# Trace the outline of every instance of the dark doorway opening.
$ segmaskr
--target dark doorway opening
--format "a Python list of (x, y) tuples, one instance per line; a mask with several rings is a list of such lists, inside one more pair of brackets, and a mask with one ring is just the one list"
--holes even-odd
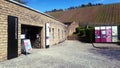
[(41, 33), (42, 27), (35, 26), (25, 25), (21, 25), (21, 34), (25, 34), (25, 39), (30, 39), (32, 47), (33, 48), (42, 48), (41, 43)]
[(13, 16), (8, 16), (8, 42), (7, 55), (7, 59), (11, 59), (17, 57), (18, 55), (18, 18)]

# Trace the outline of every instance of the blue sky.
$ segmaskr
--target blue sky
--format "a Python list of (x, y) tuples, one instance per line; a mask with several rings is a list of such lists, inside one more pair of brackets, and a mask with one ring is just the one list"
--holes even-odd
[(48, 11), (54, 9), (63, 9), (68, 8), (72, 6), (77, 6), (82, 4), (86, 4), (90, 2), (93, 3), (100, 3), (107, 4), (116, 3), (120, 3), (120, 0), (28, 0), (27, 6), (28, 6), (35, 9), (40, 11), (43, 12)]

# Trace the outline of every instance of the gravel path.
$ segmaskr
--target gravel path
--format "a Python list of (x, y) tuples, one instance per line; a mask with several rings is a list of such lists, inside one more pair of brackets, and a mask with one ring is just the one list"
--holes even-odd
[(56, 46), (52, 46), (51, 48), (45, 49), (33, 49), (32, 53), (26, 56), (24, 55), (22, 55), (17, 58), (9, 60), (2, 62), (0, 62), (0, 68), (120, 68), (120, 47), (114, 44), (99, 44), (97, 43), (95, 44), (96, 48), (92, 47), (92, 45), (87, 43), (82, 43), (78, 41), (76, 41), (68, 40), (64, 42), (60, 44), (59, 44)]

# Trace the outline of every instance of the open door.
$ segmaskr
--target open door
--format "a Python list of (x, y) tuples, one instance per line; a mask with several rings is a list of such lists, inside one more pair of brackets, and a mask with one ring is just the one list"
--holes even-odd
[(13, 16), (8, 16), (8, 47), (7, 58), (10, 59), (14, 58), (18, 56), (18, 18)]
[(34, 48), (42, 48), (41, 42), (42, 44), (41, 39), (42, 27), (35, 26), (27, 25), (22, 24), (21, 27), (21, 34), (26, 36), (25, 37), (24, 39), (30, 39), (30, 41), (33, 49)]

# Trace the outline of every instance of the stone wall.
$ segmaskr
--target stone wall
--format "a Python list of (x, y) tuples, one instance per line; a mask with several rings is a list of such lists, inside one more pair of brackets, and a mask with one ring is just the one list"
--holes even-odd
[[(51, 31), (50, 36), (51, 34), (50, 39), (51, 40), (50, 45), (58, 44), (57, 43), (62, 41), (66, 39), (65, 30), (66, 32), (66, 26), (62, 23), (49, 16), (42, 13), (36, 11), (24, 6), (14, 2), (4, 0), (0, 0), (0, 60), (6, 60), (7, 58), (7, 53), (8, 35), (7, 31), (8, 31), (7, 27), (8, 29), (8, 23), (7, 25), (8, 21), (7, 22), (8, 15), (9, 15), (13, 16), (18, 17), (18, 40), (19, 38), (18, 43), (18, 53), (20, 56), (21, 52), (21, 41), (20, 37), (21, 33), (21, 26), (22, 24), (34, 26), (42, 27), (41, 36), (41, 44), (44, 49), (45, 47), (45, 23), (49, 23), (50, 25)], [(52, 37), (52, 28), (54, 28), (54, 40)], [(58, 29), (60, 29), (60, 33), (58, 33)], [(58, 38), (58, 34), (60, 34), (60, 38)]]
[(73, 21), (68, 27), (68, 36), (71, 36), (73, 33), (74, 31), (75, 33), (76, 29), (79, 25), (78, 26), (78, 22)]

